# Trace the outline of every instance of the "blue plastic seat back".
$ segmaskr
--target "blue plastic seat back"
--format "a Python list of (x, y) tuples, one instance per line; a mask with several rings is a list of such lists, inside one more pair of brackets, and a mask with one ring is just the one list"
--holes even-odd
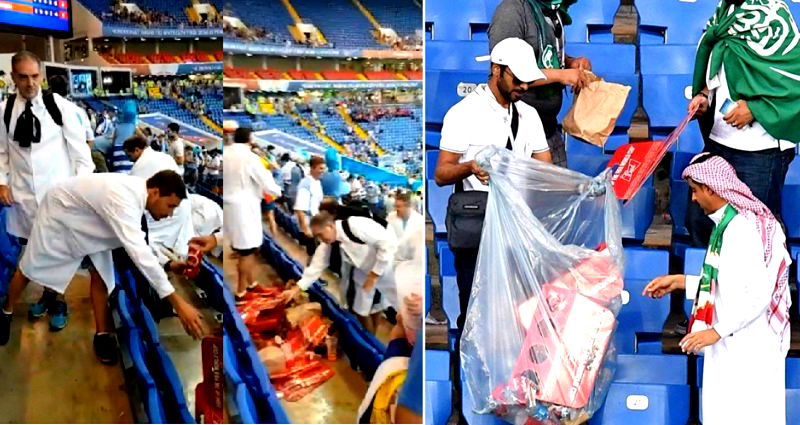
[(718, 2), (710, 0), (703, 0), (692, 2), (677, 0), (637, 0), (636, 5), (640, 20), (640, 41), (641, 45), (652, 44), (680, 44), (697, 45), (708, 21), (716, 9)]
[(450, 355), (449, 351), (425, 350), (426, 377), (426, 396), (425, 423), (433, 425), (444, 425), (450, 416), (452, 409), (452, 384), (450, 378)]
[(613, 24), (614, 17), (619, 6), (619, 0), (582, 0), (571, 6), (568, 11), (573, 23), (565, 27), (565, 36), (567, 44), (593, 42), (609, 43), (613, 41), (613, 37), (610, 31)]
[(424, 2), (425, 12), (426, 32), (429, 32), (429, 40), (471, 40), (473, 36), (473, 27), (478, 26), (485, 28), (490, 23), (494, 8), (488, 9), (495, 2), (491, 2), (489, 6), (485, 0), (466, 0), (459, 2), (458, 7), (453, 7), (453, 3), (443, 2)]
[(691, 92), (692, 78), (691, 74), (679, 74), (674, 75), (642, 75), (643, 105), (648, 115), (651, 128), (667, 128), (671, 129), (678, 125), (687, 115), (688, 104), (691, 98)]
[(139, 303), (138, 309), (140, 313), (139, 317), (141, 317), (143, 326), (141, 329), (142, 336), (146, 342), (152, 345), (158, 345), (160, 342), (158, 328), (151, 314), (144, 303)]
[(426, 98), (426, 108), (425, 117), (426, 123), (442, 124), (447, 111), (468, 93), (474, 85), (486, 83), (489, 72), (488, 67), (484, 70), (448, 70), (426, 69), (425, 76), (426, 92), (430, 94)]
[(434, 40), (426, 43), (425, 57), (425, 61), (427, 69), (460, 71), (484, 71), (487, 76), (489, 72), (489, 62), (480, 62), (476, 61), (476, 57), (489, 55), (489, 43), (485, 40), (459, 41), (449, 40)]
[(782, 215), (787, 231), (787, 236), (792, 239), (800, 238), (800, 216), (797, 212), (800, 208), (800, 172), (800, 161), (794, 160), (790, 165), (785, 179), (785, 183), (782, 195)]
[(147, 366), (145, 358), (145, 349), (141, 337), (137, 329), (130, 329), (125, 332), (125, 344), (127, 347), (133, 367), (138, 379), (138, 387), (143, 395), (145, 411), (148, 417), (150, 423), (167, 423), (164, 407), (154, 380)]
[[(687, 248), (685, 252), (684, 265), (684, 274), (699, 276), (702, 272), (702, 268), (705, 258), (706, 250), (699, 248)], [(693, 304), (693, 300), (686, 299), (684, 303), (684, 308), (687, 315), (691, 314)]]
[(695, 44), (688, 45), (649, 45), (640, 47), (641, 63), (641, 71), (642, 75), (691, 75), (694, 73), (695, 59), (697, 49)]
[(154, 374), (158, 377), (157, 382), (160, 381), (158, 386), (163, 399), (166, 410), (172, 422), (177, 423), (191, 424), (196, 423), (194, 418), (188, 409), (184, 393), (184, 389), (179, 376), (171, 359), (162, 346), (158, 345), (153, 351), (155, 363)]
[(439, 154), (439, 150), (435, 149), (428, 149), (425, 153), (425, 158), (427, 166), (426, 173), (426, 179), (431, 182), (434, 178), (436, 166), (438, 160)]
[(653, 278), (668, 274), (669, 255), (667, 251), (650, 250), (639, 248), (626, 248), (624, 287), (628, 295), (628, 302), (622, 306), (617, 318), (618, 324), (616, 335), (617, 346), (620, 353), (630, 354), (636, 352), (637, 333), (660, 333), (669, 312), (669, 298), (651, 299), (641, 295), (644, 288)]
[(426, 187), (427, 191), (425, 199), (427, 206), (427, 211), (430, 216), (433, 223), (435, 234), (446, 234), (446, 229), (445, 221), (449, 197), (453, 190), (453, 185), (449, 185), (442, 187), (438, 186), (433, 180), (428, 180)]

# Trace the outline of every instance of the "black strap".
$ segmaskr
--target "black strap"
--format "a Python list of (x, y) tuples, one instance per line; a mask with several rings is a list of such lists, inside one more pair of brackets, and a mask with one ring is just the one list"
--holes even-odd
[(350, 240), (356, 243), (362, 245), (366, 243), (359, 238), (355, 236), (352, 232), (349, 224), (349, 220), (345, 219), (346, 220), (342, 220), (342, 227), (345, 233)]
[[(519, 115), (516, 107), (514, 102), (511, 102), (512, 119), (511, 123), (511, 127), (512, 133), (514, 140), (516, 140), (519, 124)], [(463, 178), (462, 180), (458, 180), (455, 184), (454, 193), (464, 192), (463, 183)], [(513, 147), (511, 135), (507, 140), (506, 149), (513, 151)]]
[(51, 117), (58, 126), (63, 126), (63, 121), (61, 112), (56, 103), (54, 96), (52, 92), (48, 92), (43, 94), (43, 102), (47, 110)]
[[(58, 126), (63, 126), (63, 120), (61, 112), (57, 105), (54, 97), (52, 93), (43, 93), (43, 101), (47, 110), (51, 117)], [(4, 122), (7, 133), (10, 129), (10, 123), (13, 110), (13, 106), (16, 99), (17, 94), (10, 94), (7, 99), (4, 114)]]
[(141, 218), (141, 228), (143, 232), (144, 230), (145, 236), (145, 240), (148, 245), (149, 245), (149, 237), (148, 235), (149, 231), (147, 223), (146, 215), (144, 213)]
[(16, 94), (10, 94), (7, 100), (4, 113), (4, 121), (7, 133), (10, 128), (10, 122), (14, 103), (16, 99)]

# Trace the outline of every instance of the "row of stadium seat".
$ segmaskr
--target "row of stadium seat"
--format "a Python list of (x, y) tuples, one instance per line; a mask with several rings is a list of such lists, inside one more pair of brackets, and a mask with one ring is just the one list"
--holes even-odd
[(337, 71), (333, 70), (323, 71), (281, 71), (268, 69), (256, 70), (247, 70), (236, 68), (224, 68), (224, 75), (229, 78), (250, 79), (277, 80), (285, 79), (290, 80), (341, 80), (345, 81), (368, 80), (375, 80), (379, 81), (390, 80), (421, 80), (422, 76), (422, 71), (405, 71), (401, 72), (379, 71), (367, 71), (363, 72), (351, 71)]
[[(177, 1), (147, 0), (136, 0), (128, 2), (137, 5), (140, 9), (147, 10), (152, 10), (161, 12), (175, 19), (177, 25), (184, 25), (189, 23), (186, 13), (184, 9), (189, 5), (185, 2)], [(104, 13), (109, 13), (112, 9), (112, 2), (108, 0), (80, 0), (80, 3), (86, 7), (93, 14), (101, 20)]]
[(210, 53), (204, 53), (200, 52), (179, 54), (175, 55), (162, 53), (160, 54), (140, 54), (127, 52), (129, 53), (106, 53), (100, 55), (107, 61), (112, 64), (159, 64), (182, 63), (195, 63), (218, 62), (222, 61), (223, 57), (222, 52)]

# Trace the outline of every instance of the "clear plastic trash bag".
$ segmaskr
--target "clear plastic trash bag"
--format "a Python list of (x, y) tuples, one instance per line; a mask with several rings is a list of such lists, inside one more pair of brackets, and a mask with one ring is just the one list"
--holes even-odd
[(461, 360), (466, 380), (465, 385), (477, 413), (495, 414), (515, 424), (578, 424), (589, 418), (602, 404), (614, 371), (615, 354), (613, 335), (621, 302), (623, 259), (620, 206), (611, 185), (611, 173), (605, 172), (594, 178), (535, 160), (515, 158), (510, 151), (499, 147), (486, 147), (478, 154), (477, 161), (490, 175), (488, 202), (471, 296), (461, 343)]

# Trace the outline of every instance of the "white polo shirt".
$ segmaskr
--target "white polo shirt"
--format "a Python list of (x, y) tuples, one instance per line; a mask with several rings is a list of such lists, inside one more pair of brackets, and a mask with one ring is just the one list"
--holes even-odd
[[(511, 125), (512, 119), (512, 108), (502, 107), (486, 84), (481, 84), (471, 93), (448, 110), (444, 118), (440, 143), (440, 150), (461, 154), (460, 163), (471, 161), (481, 149), (491, 145), (505, 147), (510, 136), (514, 154), (528, 159), (535, 153), (545, 152), (549, 150), (543, 126), (536, 110), (522, 101), (514, 102), (519, 116), (519, 124), (516, 139), (512, 137)], [(488, 190), (488, 186), (483, 184), (473, 175), (464, 180), (464, 190)]]

